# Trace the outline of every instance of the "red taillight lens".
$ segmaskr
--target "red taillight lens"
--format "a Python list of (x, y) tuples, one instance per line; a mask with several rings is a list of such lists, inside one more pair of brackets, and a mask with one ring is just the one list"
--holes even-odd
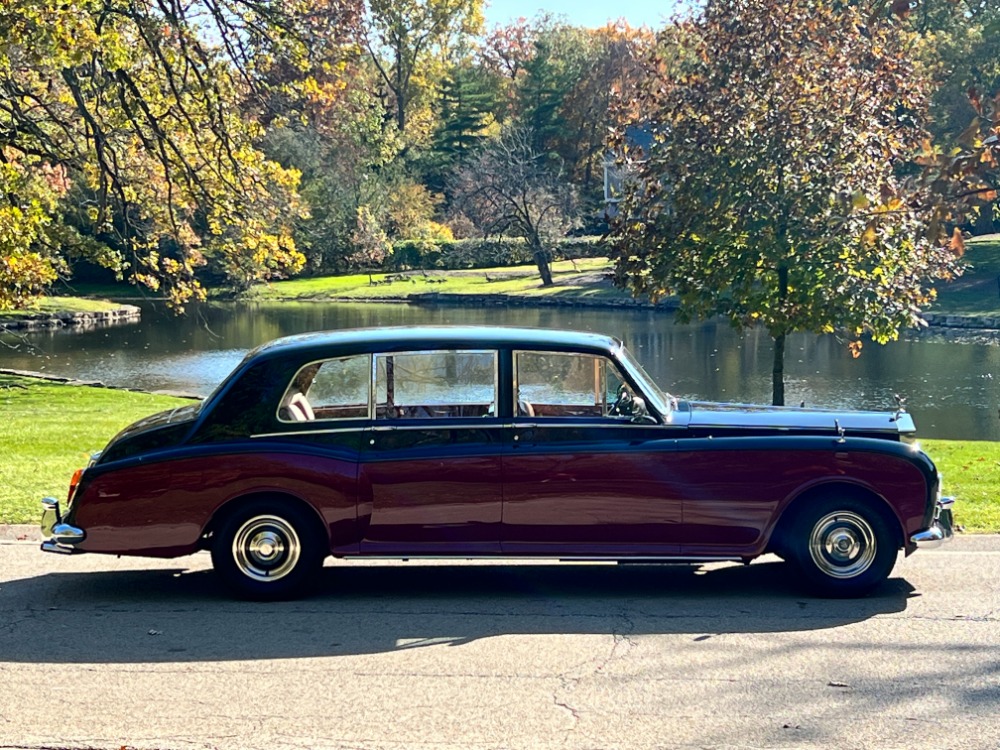
[(81, 479), (84, 469), (83, 468), (75, 470), (70, 483), (67, 501), (67, 505), (71, 503)]

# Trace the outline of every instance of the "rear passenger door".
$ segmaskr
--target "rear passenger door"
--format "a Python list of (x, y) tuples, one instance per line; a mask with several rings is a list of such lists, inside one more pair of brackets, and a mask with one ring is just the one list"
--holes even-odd
[(498, 352), (485, 350), (445, 350), (435, 351), (379, 353), (374, 358), (374, 422), (362, 448), (358, 508), (362, 555), (411, 556), (443, 554), (489, 555), (498, 553), (502, 504), (501, 459), (503, 428), (497, 414)]

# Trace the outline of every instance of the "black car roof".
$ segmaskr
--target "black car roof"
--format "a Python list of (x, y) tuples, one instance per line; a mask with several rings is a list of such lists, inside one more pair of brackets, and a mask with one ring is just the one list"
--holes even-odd
[(289, 355), (310, 355), (314, 353), (336, 351), (340, 352), (399, 351), (414, 349), (483, 347), (488, 348), (510, 347), (568, 349), (581, 349), (611, 353), (622, 347), (621, 341), (613, 337), (588, 332), (495, 326), (409, 326), (399, 327), (365, 328), (314, 332), (283, 337), (262, 345), (248, 355), (248, 359), (283, 357)]

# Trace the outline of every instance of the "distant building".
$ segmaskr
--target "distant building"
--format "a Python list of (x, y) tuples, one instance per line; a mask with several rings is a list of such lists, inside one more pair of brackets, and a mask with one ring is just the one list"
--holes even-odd
[[(604, 192), (605, 214), (608, 219), (617, 214), (617, 204), (620, 200), (623, 193), (623, 186), (628, 174), (628, 168), (617, 163), (620, 154), (610, 151), (605, 154), (603, 165), (604, 169)], [(654, 142), (653, 126), (649, 123), (626, 125), (625, 136), (631, 163), (642, 163), (650, 152)]]

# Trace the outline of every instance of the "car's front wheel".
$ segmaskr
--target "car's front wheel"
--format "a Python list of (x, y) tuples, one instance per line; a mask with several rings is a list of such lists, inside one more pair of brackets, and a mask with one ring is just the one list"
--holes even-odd
[(808, 589), (821, 596), (836, 597), (859, 597), (869, 593), (887, 578), (895, 564), (898, 552), (896, 537), (889, 522), (880, 511), (860, 499), (830, 497), (810, 504), (796, 517), (789, 552), (789, 560), (798, 567)]
[(318, 522), (296, 506), (281, 502), (257, 501), (240, 508), (222, 521), (211, 547), (213, 566), (228, 587), (242, 597), (263, 600), (287, 599), (305, 593), (316, 581), (325, 556), (323, 541), (317, 528)]

